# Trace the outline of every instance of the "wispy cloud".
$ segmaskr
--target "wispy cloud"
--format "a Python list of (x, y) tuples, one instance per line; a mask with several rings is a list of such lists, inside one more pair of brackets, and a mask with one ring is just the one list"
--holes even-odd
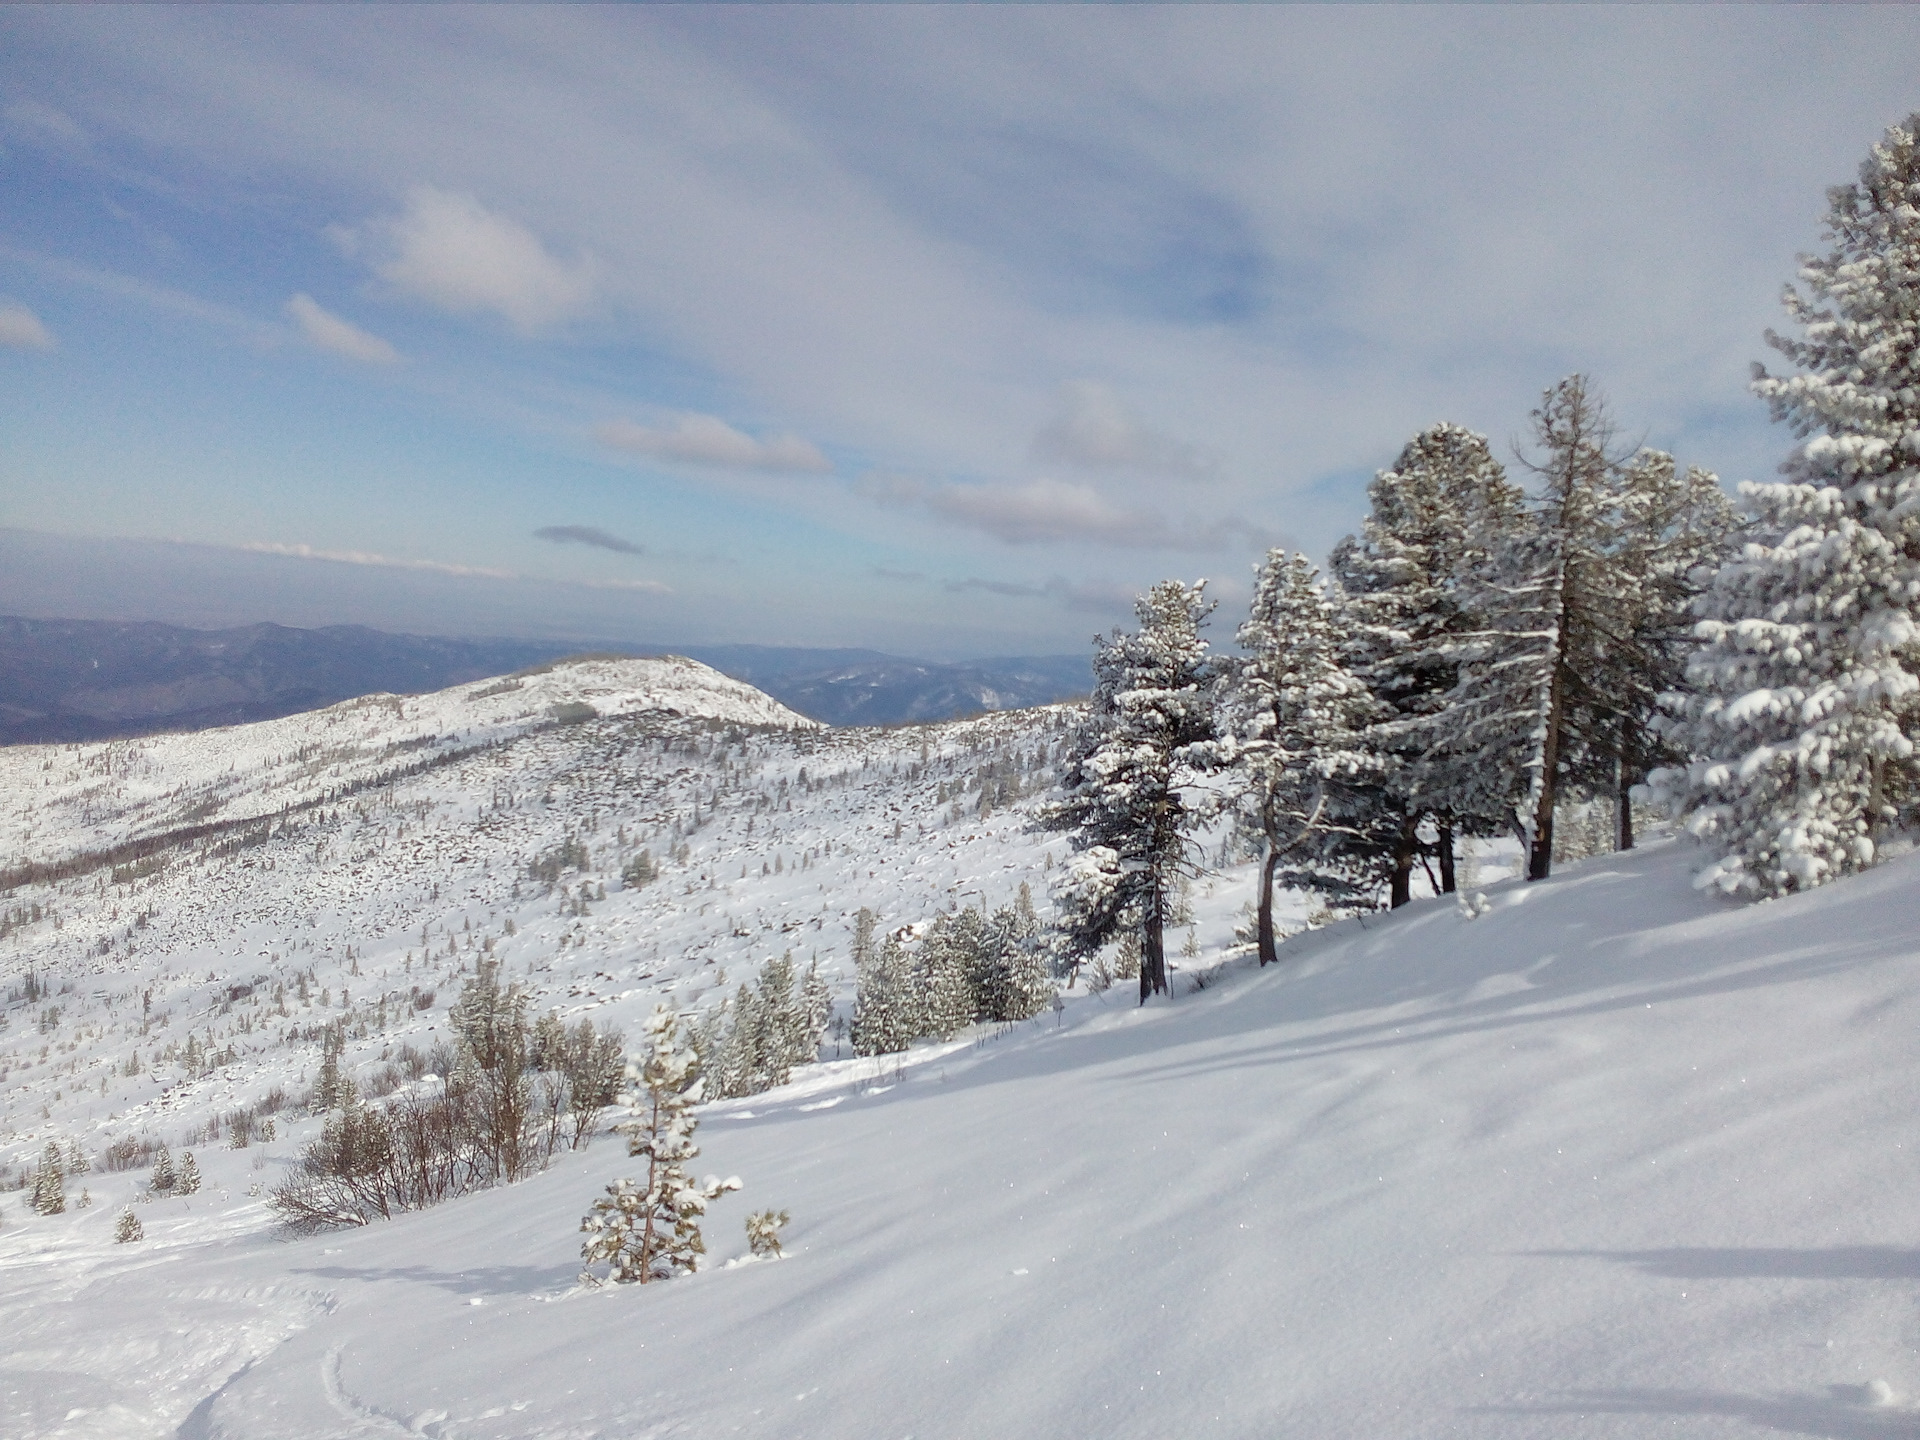
[(53, 348), (55, 343), (52, 335), (34, 312), (24, 305), (11, 302), (0, 302), (0, 346), (13, 348), (46, 350)]
[(1028, 584), (971, 577), (947, 582), (944, 588), (951, 593), (984, 593), (1006, 598), (1050, 600), (1075, 611), (1107, 615), (1128, 612), (1137, 592), (1122, 584), (1107, 582), (1077, 582), (1056, 576), (1041, 584)]
[(1055, 414), (1035, 436), (1031, 451), (1037, 459), (1093, 470), (1130, 470), (1148, 474), (1194, 478), (1209, 477), (1220, 468), (1217, 457), (1150, 429), (1126, 406), (1111, 388), (1093, 381), (1078, 380), (1061, 387)]
[(642, 547), (597, 527), (580, 525), (543, 526), (533, 532), (535, 537), (554, 543), (583, 545), (629, 555), (644, 554)]
[(305, 338), (316, 348), (361, 363), (391, 366), (399, 361), (400, 355), (390, 343), (327, 311), (305, 293), (297, 293), (289, 299), (285, 308), (298, 324)]
[(583, 588), (597, 590), (624, 591), (662, 595), (674, 593), (671, 587), (660, 581), (645, 579), (613, 579), (609, 580), (584, 580), (563, 582), (577, 585)]
[(653, 429), (625, 421), (607, 422), (593, 432), (598, 442), (611, 448), (668, 460), (713, 467), (780, 472), (823, 473), (832, 470), (832, 464), (813, 443), (788, 433), (755, 439), (712, 415), (690, 414), (682, 416), (672, 429)]
[(244, 334), (262, 344), (272, 344), (279, 336), (277, 329), (240, 310), (210, 302), (188, 292), (123, 274), (0, 243), (0, 257), (19, 263), (65, 283), (83, 286), (108, 294), (135, 301), (161, 311)]
[(988, 534), (1008, 544), (1086, 543), (1123, 548), (1190, 550), (1222, 548), (1235, 538), (1231, 521), (1204, 527), (1171, 524), (1160, 512), (1117, 505), (1088, 485), (1043, 478), (1022, 484), (968, 484), (927, 482), (910, 476), (870, 475), (859, 481), (856, 491), (883, 505), (920, 509), (940, 519)]
[(242, 543), (233, 547), (248, 552), (346, 564), (428, 572), (447, 575), (496, 579), (519, 579), (514, 572), (500, 569), (469, 566), (428, 560), (391, 557), (374, 552), (324, 549), (302, 544), (257, 541)]
[(62, 110), (31, 100), (21, 100), (7, 105), (4, 114), (7, 130), (17, 133), (25, 132), (41, 139), (51, 138), (69, 145), (84, 146), (89, 141), (83, 128)]
[(360, 227), (332, 227), (328, 233), (349, 253), (365, 257), (376, 275), (399, 292), (455, 313), (495, 312), (525, 334), (543, 330), (583, 312), (594, 294), (596, 266), (589, 256), (566, 261), (552, 254), (540, 238), (516, 219), (488, 210), (475, 197), (422, 185), (412, 190), (400, 215), (371, 221)]

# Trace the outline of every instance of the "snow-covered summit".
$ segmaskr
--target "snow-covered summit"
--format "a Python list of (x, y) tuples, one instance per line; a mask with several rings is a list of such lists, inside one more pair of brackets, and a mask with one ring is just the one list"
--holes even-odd
[(796, 731), (822, 728), (753, 687), (685, 657), (583, 657), (417, 696), (375, 694), (280, 719), (184, 734), (90, 743), (0, 748), (0, 868), (57, 861), (71, 853), (141, 836), (280, 811), (338, 796), (399, 773), (416, 773), (454, 755), (495, 746), (538, 729), (600, 718), (651, 716)]

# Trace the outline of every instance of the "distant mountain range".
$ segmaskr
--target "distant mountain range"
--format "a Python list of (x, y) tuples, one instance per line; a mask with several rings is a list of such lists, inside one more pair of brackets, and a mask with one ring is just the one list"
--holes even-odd
[(913, 660), (873, 651), (746, 646), (631, 646), (595, 642), (449, 638), (386, 633), (358, 625), (303, 629), (267, 624), (208, 631), (150, 622), (114, 622), (0, 617), (0, 745), (89, 740), (204, 728), (283, 716), (375, 692), (420, 693), (532, 666), (580, 651), (685, 655), (764, 691), (802, 715), (834, 725), (881, 725), (944, 719), (977, 712), (1022, 708), (1085, 694), (1092, 681), (1088, 656), (1010, 657), (950, 664)]

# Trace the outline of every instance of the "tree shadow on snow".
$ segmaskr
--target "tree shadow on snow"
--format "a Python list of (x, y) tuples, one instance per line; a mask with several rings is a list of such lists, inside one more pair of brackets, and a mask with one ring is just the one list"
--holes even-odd
[(1630, 1265), (1651, 1276), (1691, 1280), (1757, 1278), (1855, 1280), (1920, 1280), (1920, 1250), (1883, 1246), (1850, 1246), (1821, 1249), (1766, 1248), (1679, 1248), (1640, 1251), (1552, 1250), (1521, 1252), (1534, 1258), (1595, 1259)]
[(1569, 1392), (1563, 1402), (1475, 1408), (1475, 1413), (1530, 1416), (1583, 1415), (1709, 1416), (1740, 1420), (1785, 1434), (1819, 1437), (1823, 1440), (1910, 1440), (1920, 1434), (1920, 1413), (1900, 1406), (1874, 1407), (1865, 1385), (1834, 1385), (1825, 1396), (1803, 1395), (1754, 1396), (1702, 1390), (1660, 1389), (1629, 1389)]
[(334, 1280), (349, 1280), (370, 1283), (393, 1281), (430, 1285), (458, 1295), (475, 1296), (529, 1295), (549, 1293), (571, 1287), (578, 1278), (578, 1266), (545, 1267), (525, 1266), (493, 1266), (446, 1272), (419, 1265), (357, 1268), (337, 1265), (307, 1268), (294, 1272)]

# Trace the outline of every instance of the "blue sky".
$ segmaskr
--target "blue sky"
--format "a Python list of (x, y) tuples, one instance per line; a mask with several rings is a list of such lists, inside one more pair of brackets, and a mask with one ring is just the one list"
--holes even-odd
[(1848, 180), (1878, 133), (1920, 105), (1920, 12), (1910, 7), (1135, 7), (131, 8), (0, 9), (0, 611), (229, 623), (362, 623), (436, 633), (551, 634), (629, 641), (860, 645), (941, 658), (1077, 650), (1155, 578), (1210, 576), (1229, 620), (1266, 545), (1324, 551), (1360, 518), (1366, 481), (1419, 428), (1446, 418), (1511, 441), (1545, 385), (1584, 369), (1607, 393), (1623, 430), (1736, 480), (1767, 477), (1789, 442), (1744, 389), (1797, 252), (1817, 248), (1825, 187)]

